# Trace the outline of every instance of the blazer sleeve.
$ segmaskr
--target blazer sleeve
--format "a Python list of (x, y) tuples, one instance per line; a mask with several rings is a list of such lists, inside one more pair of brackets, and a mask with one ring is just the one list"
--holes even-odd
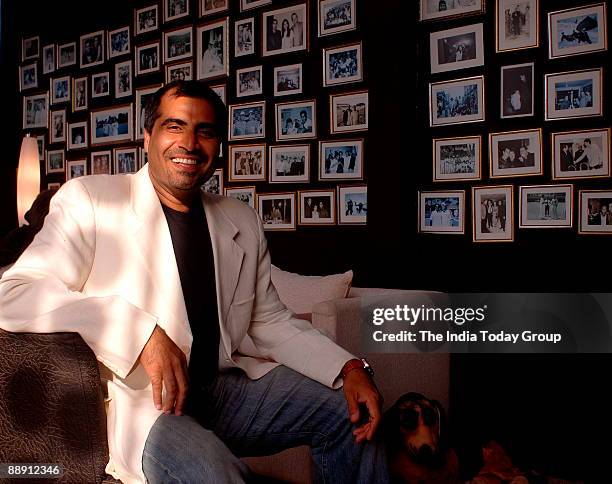
[(10, 332), (78, 332), (96, 355), (97, 359), (123, 379), (130, 373), (157, 323), (157, 318), (131, 304), (119, 296), (91, 297), (82, 292), (90, 273), (96, 250), (96, 233), (95, 212), (90, 195), (83, 183), (76, 179), (65, 184), (51, 200), (49, 213), (41, 230), (12, 268), (5, 272), (0, 282), (0, 327)]

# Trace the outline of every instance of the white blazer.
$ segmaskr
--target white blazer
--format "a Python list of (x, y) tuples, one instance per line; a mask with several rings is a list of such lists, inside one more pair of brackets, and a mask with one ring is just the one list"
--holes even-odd
[[(192, 338), (168, 225), (146, 166), (135, 175), (89, 176), (68, 181), (53, 198), (45, 224), (30, 246), (0, 280), (0, 327), (11, 332), (78, 332), (92, 349), (99, 361), (113, 373), (106, 379), (109, 400), (107, 421), (110, 456), (107, 472), (126, 483), (145, 482), (142, 466), (142, 454), (149, 431), (161, 412), (154, 408), (150, 380), (137, 359), (157, 323), (189, 358)], [(305, 321), (297, 319), (281, 302), (270, 279), (270, 259), (261, 221), (254, 211), (241, 201), (203, 193), (202, 197), (212, 242), (221, 339), (219, 350), (220, 370), (239, 366), (251, 379), (259, 378), (279, 364), (283, 364), (329, 387), (338, 388), (342, 383), (337, 377), (344, 363), (353, 357)]]

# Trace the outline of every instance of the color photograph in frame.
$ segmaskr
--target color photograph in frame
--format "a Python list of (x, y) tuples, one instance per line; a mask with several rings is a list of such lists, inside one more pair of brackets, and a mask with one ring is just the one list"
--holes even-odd
[(471, 15), (481, 14), (485, 12), (485, 0), (471, 0), (467, 1), (457, 0), (421, 0), (420, 5), (420, 21), (447, 19)]
[(337, 141), (319, 141), (319, 180), (359, 180), (363, 179), (363, 152), (364, 138), (358, 138), (356, 139), (345, 139)]
[(305, 144), (303, 145), (275, 145), (269, 147), (269, 183), (300, 183), (309, 182), (310, 178), (310, 145)]
[(543, 175), (542, 129), (521, 130), (495, 133), (490, 133), (489, 138), (490, 177), (495, 178), (539, 175)]
[(607, 11), (605, 1), (600, 3), (557, 11), (549, 12), (548, 17), (549, 41), (549, 59), (603, 51), (607, 50)]
[(568, 184), (564, 185), (554, 185), (520, 186), (519, 202), (519, 208), (520, 217), (519, 224), (519, 228), (571, 228), (573, 225), (573, 185)]
[(612, 191), (608, 190), (579, 190), (579, 219), (578, 234), (607, 235), (612, 234)]
[(288, 192), (284, 193), (259, 193), (257, 198), (258, 204), (258, 212), (262, 220), (264, 230), (271, 231), (281, 230), (279, 231), (295, 230), (296, 226), (296, 210), (295, 199), (296, 197), (294, 192)]
[(481, 179), (481, 160), (482, 140), (481, 136), (473, 136), (469, 137), (437, 138), (433, 139), (433, 163), (434, 161), (433, 178), (433, 182), (476, 180)]
[(500, 186), (472, 187), (472, 208), (473, 242), (512, 242), (514, 239), (514, 224), (513, 185), (498, 185)]
[(336, 192), (333, 188), (332, 190), (318, 190), (298, 191), (299, 214), (298, 225), (335, 225), (336, 221)]
[(599, 68), (545, 75), (545, 120), (549, 121), (562, 119), (601, 116), (603, 112), (602, 90), (603, 82), (603, 69)]
[(356, 0), (322, 0), (318, 2), (318, 33), (319, 37), (330, 35), (357, 29), (356, 16)]
[(462, 79), (430, 83), (430, 123), (432, 127), (437, 126), (485, 121), (484, 75)]
[(133, 106), (132, 103), (107, 109), (99, 109), (91, 112), (90, 128), (91, 132), (90, 142), (92, 146), (97, 145), (133, 139)]
[(552, 176), (553, 180), (608, 177), (612, 174), (610, 168), (611, 128), (604, 129), (584, 130), (551, 133), (551, 149), (553, 160), (553, 169)]
[(539, 46), (539, 0), (496, 0), (496, 22), (497, 26), (496, 39), (496, 52), (502, 52), (513, 51), (523, 49), (535, 48)]
[(455, 190), (453, 191), (429, 191), (419, 192), (419, 233), (447, 234), (465, 234), (465, 191), (461, 190)]
[(480, 66), (484, 65), (483, 24), (481, 23), (430, 33), (430, 62), (432, 74), (445, 72)]
[(249, 144), (247, 145), (230, 145), (228, 157), (228, 180), (231, 182), (246, 181), (266, 181), (266, 144)]
[(363, 185), (355, 186), (338, 186), (338, 224), (343, 225), (366, 225), (367, 221), (367, 212), (368, 208), (367, 195), (367, 186)]
[(229, 21), (227, 17), (217, 21), (207, 23), (197, 28), (197, 60), (196, 64), (197, 72), (197, 79), (211, 79), (229, 75), (229, 39), (228, 35), (229, 27)]

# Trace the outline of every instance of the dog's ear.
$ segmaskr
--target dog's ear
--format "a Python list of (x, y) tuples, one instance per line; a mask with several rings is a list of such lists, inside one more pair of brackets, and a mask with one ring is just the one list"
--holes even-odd
[(439, 417), (439, 444), (440, 448), (446, 450), (449, 444), (448, 440), (449, 434), (448, 436), (447, 419), (446, 412), (444, 408), (439, 401), (435, 400), (430, 400), (431, 405), (436, 409)]
[(400, 419), (399, 404), (397, 403), (384, 412), (380, 427), (382, 437), (390, 450), (397, 449), (401, 446)]

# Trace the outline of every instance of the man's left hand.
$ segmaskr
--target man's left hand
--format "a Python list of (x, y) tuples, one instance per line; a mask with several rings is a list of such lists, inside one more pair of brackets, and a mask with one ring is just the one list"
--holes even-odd
[(356, 439), (356, 443), (360, 443), (364, 440), (372, 440), (381, 419), (382, 397), (371, 378), (365, 370), (357, 369), (349, 372), (345, 377), (343, 387), (348, 406), (350, 421), (355, 424), (362, 418), (360, 404), (364, 404), (369, 414), (368, 421), (355, 429), (353, 433)]

